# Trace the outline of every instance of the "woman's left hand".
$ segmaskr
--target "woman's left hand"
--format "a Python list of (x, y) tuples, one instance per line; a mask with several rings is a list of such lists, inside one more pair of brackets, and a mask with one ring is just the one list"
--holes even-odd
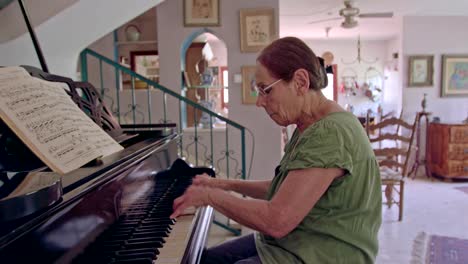
[(192, 206), (197, 207), (207, 205), (209, 200), (209, 193), (211, 190), (211, 188), (199, 186), (192, 185), (187, 189), (183, 195), (174, 200), (173, 207), (173, 212), (170, 217), (172, 219), (177, 217), (183, 213), (185, 209)]

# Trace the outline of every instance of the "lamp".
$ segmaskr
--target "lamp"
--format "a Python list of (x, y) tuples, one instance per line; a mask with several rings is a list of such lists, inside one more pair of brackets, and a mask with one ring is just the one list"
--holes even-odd
[(350, 62), (345, 62), (342, 58), (342, 62), (345, 64), (353, 64), (357, 62), (360, 64), (362, 62), (360, 61), (371, 64), (377, 62), (378, 60), (378, 58), (375, 58), (375, 60), (371, 61), (363, 59), (361, 56), (361, 47), (360, 36), (358, 36), (357, 49), (357, 58)]

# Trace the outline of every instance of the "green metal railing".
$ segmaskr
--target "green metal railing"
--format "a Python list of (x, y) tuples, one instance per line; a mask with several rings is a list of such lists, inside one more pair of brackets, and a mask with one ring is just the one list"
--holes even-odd
[[(246, 128), (235, 122), (214, 112), (207, 108), (155, 82), (108, 58), (89, 49), (85, 49), (80, 53), (81, 73), (81, 77), (82, 81), (89, 82), (88, 61), (88, 56), (98, 60), (99, 79), (95, 85), (100, 92), (101, 97), (107, 100), (112, 99), (111, 109), (117, 117), (119, 123), (122, 123), (122, 112), (120, 106), (121, 101), (124, 97), (120, 94), (121, 90), (120, 85), (120, 74), (128, 74), (130, 77), (130, 94), (131, 98), (130, 110), (125, 113), (124, 116), (131, 115), (132, 124), (137, 124), (137, 114), (144, 115), (136, 101), (135, 82), (138, 80), (146, 84), (148, 116), (148, 122), (143, 124), (153, 124), (153, 120), (152, 90), (150, 86), (162, 92), (162, 97), (163, 117), (160, 121), (164, 123), (168, 123), (167, 100), (167, 95), (171, 96), (179, 101), (179, 133), (182, 134), (183, 130), (183, 113), (188, 105), (194, 108), (194, 134), (193, 141), (189, 144), (194, 145), (195, 153), (195, 165), (198, 166), (199, 160), (198, 153), (200, 144), (206, 151), (210, 150), (210, 155), (204, 157), (211, 167), (221, 172), (219, 162), (225, 162), (225, 176), (230, 179), (230, 172), (234, 166), (229, 164), (234, 160), (237, 168), (238, 161), (232, 157), (235, 152), (229, 149), (229, 127), (232, 127), (240, 131), (240, 149), (241, 166), (240, 171), (234, 170), (235, 175), (242, 179), (246, 179), (247, 175), (246, 166), (246, 161), (245, 136)], [(226, 123), (225, 138), (225, 148), (221, 152), (222, 157), (215, 162), (214, 156), (213, 127), (213, 120), (216, 118)], [(210, 133), (210, 148), (206, 147), (200, 142), (201, 136), (199, 136), (197, 116), (197, 111), (208, 114), (210, 117), (209, 129)], [(115, 74), (115, 98), (117, 101), (114, 108), (114, 102), (112, 97), (108, 93), (112, 90), (105, 87), (105, 79), (103, 75), (103, 65), (107, 65), (111, 67), (111, 72)], [(231, 227), (229, 223), (222, 223), (215, 220), (216, 224), (228, 230), (237, 235), (240, 235), (240, 230)], [(181, 135), (179, 143), (179, 155), (184, 156), (183, 143), (183, 138)], [(185, 154), (189, 155), (188, 146)], [(107, 78), (112, 78), (112, 76), (104, 76)]]
[[(166, 123), (168, 121), (167, 116), (167, 94), (179, 100), (179, 133), (182, 133), (182, 105), (183, 103), (194, 108), (194, 116), (196, 117), (197, 110), (206, 113), (210, 116), (210, 140), (211, 146), (210, 165), (215, 169), (213, 150), (213, 118), (226, 122), (225, 140), (226, 148), (223, 152), (226, 157), (226, 175), (229, 179), (230, 156), (234, 152), (228, 149), (229, 145), (229, 131), (228, 127), (232, 127), (240, 131), (241, 161), (241, 170), (239, 173), (241, 179), (246, 179), (246, 163), (245, 134), (246, 128), (235, 122), (214, 112), (207, 108), (155, 82), (108, 58), (89, 49), (85, 49), (80, 53), (81, 73), (82, 81), (89, 81), (88, 68), (88, 55), (98, 60), (99, 76), (99, 82), (101, 94), (103, 98), (107, 89), (104, 87), (103, 66), (103, 62), (113, 68), (115, 73), (115, 80), (119, 81), (119, 73), (124, 73), (129, 75), (131, 79), (131, 110), (133, 123), (136, 124), (136, 117), (138, 105), (136, 104), (135, 85), (136, 80), (146, 83), (147, 87), (148, 124), (152, 124), (152, 114), (151, 91), (150, 86), (162, 92), (163, 117), (162, 122)], [(116, 94), (117, 105), (116, 109), (112, 109), (116, 114), (120, 124), (122, 113), (120, 107), (120, 101), (122, 96), (120, 93), (119, 83), (116, 83)], [(195, 163), (198, 167), (198, 120), (194, 118), (195, 123), (194, 127), (195, 153)], [(181, 156), (183, 153), (182, 136), (179, 144)]]

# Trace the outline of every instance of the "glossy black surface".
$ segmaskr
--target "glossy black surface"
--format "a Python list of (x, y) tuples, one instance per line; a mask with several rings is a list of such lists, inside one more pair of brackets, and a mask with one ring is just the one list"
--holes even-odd
[[(173, 134), (166, 136), (162, 135), (155, 130), (151, 136), (137, 136), (122, 144), (125, 149), (103, 159), (102, 163), (91, 167), (81, 168), (63, 176), (62, 177), (62, 182), (64, 197), (59, 203), (54, 204), (48, 208), (41, 209), (37, 212), (25, 217), (11, 221), (0, 221), (0, 249), (13, 240), (17, 238), (17, 234), (22, 234), (35, 226), (57, 210), (61, 210), (74, 200), (85, 194), (86, 192), (124, 172), (128, 168), (135, 165), (139, 160), (157, 150), (162, 153), (168, 164), (177, 158), (176, 148), (175, 143), (177, 135)], [(168, 165), (158, 164), (154, 165), (167, 169)], [(1, 212), (5, 215), (9, 212)], [(17, 179), (16, 175), (13, 180)]]
[[(77, 199), (70, 199), (70, 204), (51, 215), (40, 225), (0, 250), (0, 259), (2, 263), (20, 263), (40, 260), (41, 263), (60, 262), (89, 263), (98, 258), (100, 263), (113, 263), (119, 260), (140, 259), (154, 259), (158, 253), (157, 248), (161, 247), (174, 221), (168, 218), (172, 210), (172, 200), (181, 194), (190, 183), (193, 176), (205, 171), (214, 177), (214, 172), (206, 168), (191, 168), (184, 162), (176, 159), (176, 142), (174, 140), (157, 149), (151, 154), (119, 174), (112, 179)], [(27, 254), (23, 254), (25, 248), (29, 249)]]

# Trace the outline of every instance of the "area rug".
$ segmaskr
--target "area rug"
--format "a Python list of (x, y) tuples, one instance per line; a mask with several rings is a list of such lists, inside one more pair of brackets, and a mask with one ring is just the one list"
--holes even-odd
[(413, 254), (411, 264), (464, 264), (468, 263), (468, 239), (463, 239), (452, 237), (433, 235), (429, 235), (423, 232), (416, 237), (413, 247)]
[(455, 187), (455, 189), (457, 189), (466, 193), (467, 195), (468, 193), (468, 186), (464, 186), (460, 187)]

